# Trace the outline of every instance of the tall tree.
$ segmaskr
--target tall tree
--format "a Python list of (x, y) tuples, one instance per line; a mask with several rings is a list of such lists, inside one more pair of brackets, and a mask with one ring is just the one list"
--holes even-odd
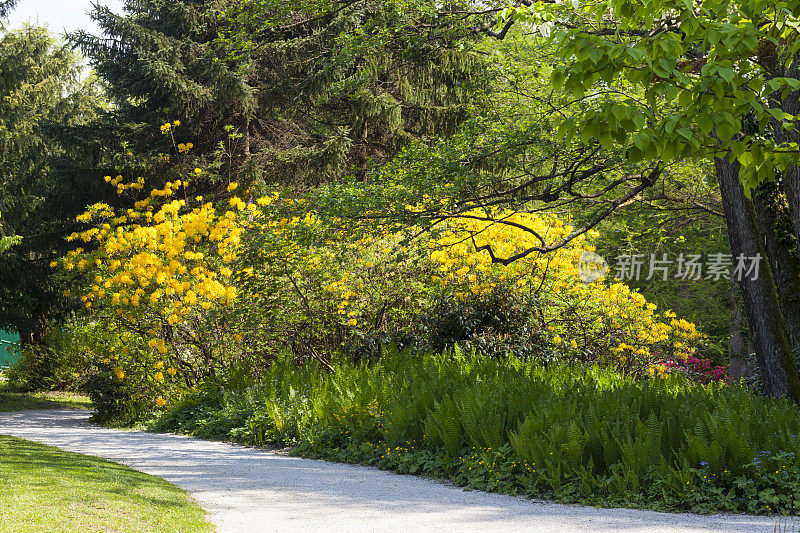
[(69, 126), (83, 123), (93, 115), (100, 98), (91, 78), (81, 79), (81, 59), (62, 43), (57, 42), (42, 28), (26, 27), (20, 30), (0, 33), (0, 146), (4, 155), (0, 162), (0, 206), (4, 235), (19, 235), (22, 241), (0, 256), (0, 326), (19, 329), (23, 342), (33, 342), (41, 338), (46, 320), (64, 311), (66, 305), (62, 289), (53, 277), (49, 263), (68, 246), (63, 238), (75, 228), (75, 217), (92, 199), (94, 187), (81, 175), (67, 177), (52, 172), (52, 164), (55, 159), (77, 158), (77, 153), (68, 153), (46, 130), (53, 124)]
[[(465, 31), (411, 31), (426, 15), (418, 9), (369, 0), (327, 4), (297, 0), (282, 3), (251, 0), (174, 1), (138, 0), (126, 2), (124, 17), (98, 5), (91, 15), (109, 38), (78, 32), (71, 36), (72, 42), (81, 48), (105, 83), (116, 108), (84, 134), (88, 137), (125, 140), (135, 153), (156, 155), (166, 149), (155, 125), (179, 119), (181, 140), (192, 141), (196, 155), (206, 160), (212, 177), (303, 186), (337, 179), (350, 174), (362, 174), (364, 168), (392, 156), (411, 137), (438, 134), (464, 118), (463, 95), (471, 82), (480, 81), (479, 57), (460, 51), (459, 44), (472, 37)], [(235, 128), (230, 136), (226, 125)]]
[(6, 18), (15, 7), (19, 0), (0, 0), (0, 19)]
[[(413, 209), (413, 216), (426, 215), (434, 221), (443, 216), (458, 216), (458, 208), (540, 201), (561, 207), (569, 196), (575, 202), (606, 197), (605, 205), (568, 235), (567, 239), (589, 229), (620, 206), (642, 199), (640, 195), (657, 183), (665, 170), (689, 160), (705, 160), (714, 163), (722, 195), (729, 235), (740, 255), (762, 251), (752, 241), (758, 230), (749, 193), (761, 183), (781, 176), (791, 213), (800, 213), (800, 195), (792, 195), (798, 173), (795, 116), (800, 83), (791, 63), (800, 45), (791, 3), (768, 6), (756, 0), (747, 3), (705, 2), (700, 10), (691, 4), (665, 0), (655, 5), (650, 2), (619, 3), (611, 1), (581, 8), (578, 3), (519, 3), (512, 8), (481, 6), (465, 16), (485, 17), (486, 13), (498, 13), (499, 30), (491, 24), (475, 24), (474, 29), (502, 40), (513, 33), (513, 22), (523, 20), (538, 29), (555, 57), (551, 77), (555, 89), (564, 88), (575, 97), (569, 104), (539, 95), (543, 108), (552, 110), (549, 121), (565, 139), (548, 158), (534, 151), (528, 159), (536, 172), (518, 172), (512, 180), (503, 174), (496, 180), (460, 180), (462, 184), (484, 186), (454, 206), (457, 212), (444, 213), (440, 206)], [(800, 382), (786, 334), (786, 315), (797, 307), (776, 295), (771, 266), (776, 264), (774, 253), (761, 269), (762, 279), (743, 279), (746, 310), (768, 395), (789, 395), (800, 402)], [(488, 149), (489, 158), (509, 154), (496, 143)], [(728, 181), (733, 172), (743, 185), (741, 192)], [(543, 244), (522, 254), (560, 246)], [(461, 173), (472, 152), (468, 150), (456, 175)], [(618, 165), (609, 165), (608, 154), (617, 154)], [(594, 23), (584, 19), (586, 12), (598, 14)], [(582, 112), (564, 111), (578, 102)], [(630, 187), (615, 197), (614, 186)], [(517, 257), (493, 257), (500, 262), (514, 261)], [(451, 192), (460, 184), (445, 179)], [(637, 166), (648, 171), (624, 172)], [(478, 162), (485, 164), (487, 155), (478, 155)], [(764, 322), (765, 314), (780, 324)]]
[(0, 255), (16, 244), (21, 240), (19, 236), (15, 235), (7, 235), (0, 224)]
[[(735, 3), (712, 1), (697, 7), (693, 3), (664, 0), (657, 2), (600, 2), (585, 8), (578, 4), (526, 4), (504, 12), (508, 25), (521, 18), (537, 26), (544, 35), (549, 35), (560, 57), (571, 58), (553, 72), (553, 82), (582, 98), (592, 97), (595, 108), (587, 114), (567, 118), (560, 129), (565, 135), (597, 140), (604, 146), (620, 146), (631, 160), (679, 161), (688, 158), (713, 158), (717, 170), (732, 248), (742, 253), (758, 253), (749, 194), (761, 182), (774, 179), (782, 172), (791, 211), (800, 213), (792, 194), (799, 151), (781, 132), (795, 130), (793, 95), (800, 87), (800, 80), (790, 72), (800, 43), (796, 5), (791, 2), (766, 3), (758, 0)], [(789, 395), (800, 403), (800, 384), (785, 333), (786, 327), (768, 266), (761, 271), (768, 281), (747, 279), (742, 285), (746, 310), (768, 395)], [(588, 10), (597, 16), (593, 24), (583, 18)], [(741, 193), (730, 179), (743, 183)], [(778, 325), (763, 320), (763, 316), (779, 321)]]

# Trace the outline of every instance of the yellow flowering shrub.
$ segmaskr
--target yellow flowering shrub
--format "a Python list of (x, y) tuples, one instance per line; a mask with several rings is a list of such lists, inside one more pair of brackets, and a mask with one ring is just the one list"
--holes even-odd
[[(635, 371), (643, 371), (653, 357), (654, 347), (661, 353), (690, 353), (702, 337), (693, 324), (676, 318), (669, 310), (661, 313), (640, 294), (619, 281), (599, 279), (586, 283), (580, 278), (579, 261), (583, 253), (594, 251), (590, 241), (598, 236), (594, 232), (575, 239), (553, 252), (528, 254), (506, 266), (493, 260), (485, 246), (490, 245), (495, 258), (510, 257), (530, 247), (558, 242), (573, 229), (557, 217), (505, 212), (495, 212), (492, 217), (505, 223), (493, 223), (481, 220), (486, 214), (475, 211), (445, 222), (435, 233), (425, 233), (408, 244), (405, 232), (384, 234), (328, 244), (318, 253), (336, 258), (327, 267), (321, 261), (321, 286), (307, 296), (318, 302), (334, 297), (327, 316), (338, 316), (341, 325), (355, 329), (362, 338), (370, 332), (374, 338), (387, 338), (389, 333), (427, 334), (418, 327), (421, 316), (430, 319), (438, 301), (449, 301), (464, 308), (469, 302), (496, 303), (499, 297), (511, 300), (511, 313), (526, 314), (528, 325), (538, 331), (542, 341), (541, 355), (585, 362), (602, 361)], [(424, 339), (416, 339), (417, 346), (425, 346)]]
[(150, 352), (144, 338), (132, 331), (120, 330), (115, 323), (106, 321), (96, 315), (87, 320), (72, 323), (73, 340), (87, 358), (90, 368), (84, 385), (91, 397), (98, 417), (102, 420), (111, 420), (138, 407), (153, 408), (157, 397), (179, 398), (187, 389), (184, 383), (175, 377), (177, 373), (168, 371), (165, 376), (161, 371), (166, 365), (159, 355)]
[(641, 370), (652, 355), (653, 347), (690, 353), (703, 337), (694, 325), (682, 319), (678, 320), (671, 311), (657, 312), (656, 306), (621, 282), (602, 278), (587, 282), (582, 281), (579, 266), (582, 254), (595, 251), (591, 241), (599, 235), (593, 231), (573, 239), (567, 245), (547, 253), (536, 252), (526, 255), (506, 266), (492, 260), (489, 250), (480, 250), (489, 245), (496, 258), (507, 258), (534, 247), (540, 247), (559, 242), (572, 232), (573, 228), (557, 217), (500, 211), (492, 214), (492, 218), (503, 222), (484, 222), (485, 212), (467, 212), (465, 217), (451, 221), (441, 236), (428, 245), (432, 250), (431, 258), (437, 265), (441, 284), (453, 285), (456, 297), (463, 298), (488, 292), (501, 285), (510, 286), (519, 294), (537, 302), (539, 326), (561, 352), (570, 352), (576, 359), (593, 360), (610, 357), (614, 362)]
[[(663, 353), (675, 350), (688, 354), (702, 337), (693, 325), (667, 312), (662, 313), (623, 283), (600, 279), (584, 284), (577, 266), (582, 253), (592, 250), (593, 233), (576, 238), (554, 252), (528, 254), (506, 266), (492, 261), (488, 247), (496, 257), (510, 257), (530, 247), (558, 242), (573, 229), (556, 216), (497, 211), (490, 215), (501, 222), (486, 222), (484, 212), (475, 211), (439, 224), (434, 231), (420, 232), (418, 228), (355, 233), (340, 219), (321, 220), (305, 200), (273, 192), (259, 195), (233, 182), (214, 200), (190, 194), (190, 182), (205, 171), (184, 163), (182, 176), (146, 193), (144, 177), (118, 175), (104, 179), (130, 208), (113, 208), (107, 202), (93, 205), (77, 218), (87, 227), (69, 237), (80, 245), (60, 262), (61, 268), (82, 272), (88, 284), (81, 298), (88, 312), (108, 318), (119, 331), (140, 336), (142, 345), (135, 359), (124, 357), (106, 369), (115, 380), (136, 383), (140, 396), (161, 407), (171, 402), (170, 392), (224, 372), (257, 372), (279, 350), (290, 348), (296, 356), (323, 359), (338, 351), (353, 353), (352, 346), (368, 347), (367, 356), (379, 355), (381, 345), (390, 341), (426, 348), (426, 323), (445, 304), (457, 307), (479, 302), (486, 308), (505, 298), (514, 319), (535, 333), (530, 338), (540, 355), (579, 361), (603, 361), (638, 371), (646, 367), (656, 346)], [(162, 133), (171, 135), (178, 157), (185, 157), (192, 143), (175, 143), (176, 122), (162, 124)]]

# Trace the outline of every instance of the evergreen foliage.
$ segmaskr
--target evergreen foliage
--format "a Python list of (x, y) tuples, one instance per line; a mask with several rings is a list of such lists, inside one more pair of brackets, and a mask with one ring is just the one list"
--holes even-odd
[(0, 3), (0, 19), (7, 17), (12, 10), (16, 7), (18, 0), (2, 0)]
[(92, 78), (82, 79), (79, 56), (47, 34), (46, 29), (29, 27), (0, 34), (0, 148), (3, 154), (0, 164), (0, 209), (3, 213), (1, 235), (21, 237), (21, 241), (0, 256), (0, 326), (19, 330), (25, 343), (44, 320), (58, 316), (66, 304), (60, 287), (53, 278), (49, 263), (69, 247), (64, 238), (76, 228), (74, 218), (97, 193), (99, 187), (87, 179), (92, 177), (78, 173), (66, 175), (52, 171), (54, 161), (79, 161), (84, 155), (78, 152), (69, 152), (48, 132), (52, 126), (69, 127), (83, 123), (92, 117), (102, 99)]
[(464, 101), (470, 85), (480, 81), (480, 60), (457, 47), (468, 41), (468, 32), (443, 32), (420, 36), (394, 26), (400, 17), (410, 17), (403, 8), (373, 1), (353, 2), (334, 7), (299, 0), (279, 3), (243, 0), (179, 1), (127, 1), (124, 17), (98, 5), (91, 15), (109, 38), (77, 32), (70, 38), (86, 55), (105, 84), (116, 107), (92, 126), (94, 138), (104, 137), (111, 144), (124, 140), (135, 152), (156, 155), (165, 151), (160, 138), (147, 127), (179, 119), (184, 134), (216, 178), (226, 180), (278, 182), (299, 186), (334, 180), (392, 156), (411, 137), (447, 132), (465, 116)]

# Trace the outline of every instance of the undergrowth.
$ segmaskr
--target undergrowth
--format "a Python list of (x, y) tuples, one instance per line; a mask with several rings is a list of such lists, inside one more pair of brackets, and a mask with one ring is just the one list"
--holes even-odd
[(642, 507), (673, 511), (796, 514), (800, 509), (799, 458), (795, 451), (800, 443), (800, 412), (791, 402), (760, 397), (742, 386), (716, 383), (701, 385), (676, 376), (636, 380), (599, 367), (572, 368), (466, 355), (432, 356), (392, 353), (373, 363), (338, 362), (330, 374), (314, 364), (297, 365), (288, 359), (277, 359), (256, 385), (241, 391), (209, 391), (188, 396), (150, 422), (150, 428), (254, 445), (291, 445), (297, 454), (375, 466), (400, 472), (446, 478), (469, 488), (598, 505)]

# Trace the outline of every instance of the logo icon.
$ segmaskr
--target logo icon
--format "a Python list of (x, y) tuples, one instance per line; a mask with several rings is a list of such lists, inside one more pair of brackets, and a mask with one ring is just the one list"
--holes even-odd
[(605, 259), (597, 253), (588, 250), (581, 253), (578, 264), (579, 273), (581, 280), (585, 283), (589, 283), (595, 281), (604, 277), (609, 268), (609, 266)]

